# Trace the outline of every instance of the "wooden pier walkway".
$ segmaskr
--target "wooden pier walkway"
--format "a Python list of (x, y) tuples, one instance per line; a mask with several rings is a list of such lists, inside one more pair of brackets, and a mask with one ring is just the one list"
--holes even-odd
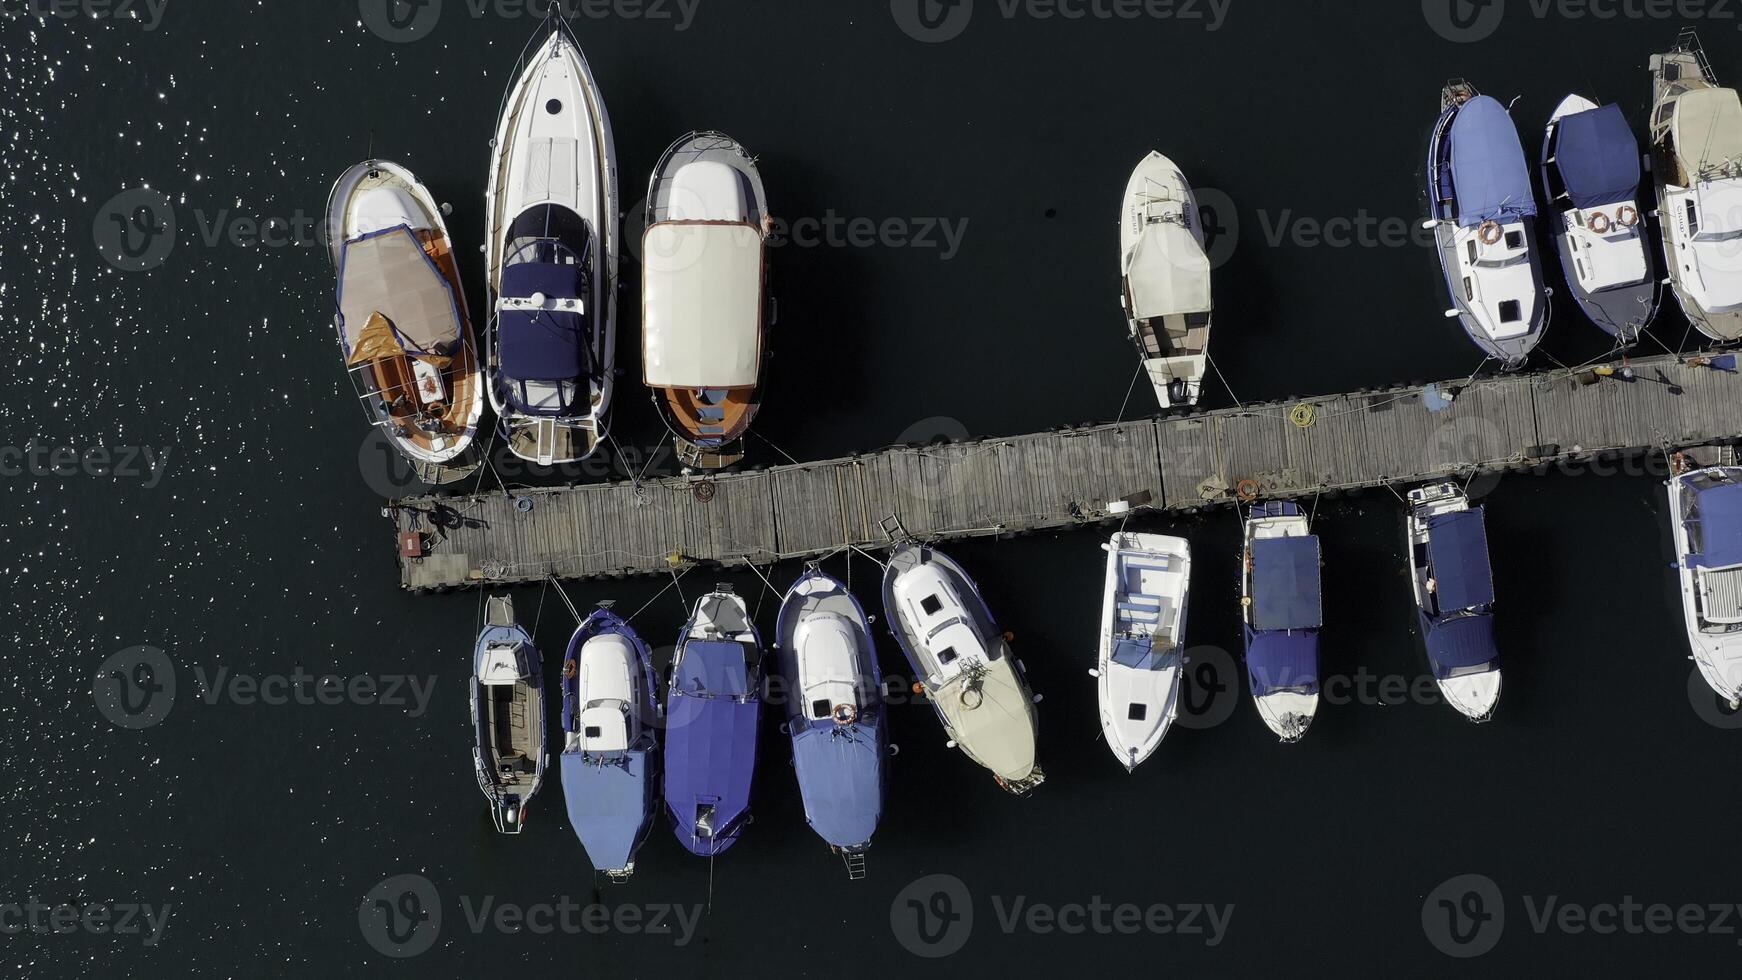
[(744, 564), (827, 555), (848, 545), (874, 550), (888, 544), (884, 520), (895, 518), (911, 536), (928, 540), (1021, 533), (1122, 519), (1124, 501), (1136, 511), (1189, 511), (1235, 503), (1243, 492), (1271, 499), (1422, 481), (1449, 475), (1527, 469), (1602, 456), (1669, 450), (1742, 438), (1742, 375), (1664, 355), (1630, 361), (1634, 380), (1564, 370), (1427, 386), (1459, 393), (1450, 408), (1429, 412), (1422, 387), (1402, 387), (941, 446), (897, 448), (847, 458), (714, 476), (408, 499), (392, 508), (403, 588), (420, 591), (572, 578), (657, 574), (695, 563)]

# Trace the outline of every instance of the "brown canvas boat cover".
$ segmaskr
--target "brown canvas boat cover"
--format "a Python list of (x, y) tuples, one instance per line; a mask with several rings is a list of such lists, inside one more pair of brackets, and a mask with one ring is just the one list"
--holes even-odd
[(394, 332), (390, 321), (378, 312), (370, 315), (365, 327), (355, 344), (346, 365), (353, 367), (404, 356), (406, 352)]
[(386, 318), (398, 345), (413, 355), (449, 353), (462, 336), (462, 325), (457, 300), (448, 282), (408, 228), (402, 226), (345, 243), (340, 276), (339, 303), (349, 363), (354, 364), (380, 359), (376, 355), (357, 360), (376, 316)]

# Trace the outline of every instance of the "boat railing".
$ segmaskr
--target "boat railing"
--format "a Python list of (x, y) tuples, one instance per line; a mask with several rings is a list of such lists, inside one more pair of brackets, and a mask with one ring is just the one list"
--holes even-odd
[(1691, 27), (1682, 29), (1677, 38), (1675, 52), (1689, 54), (1693, 56), (1704, 78), (1715, 86), (1717, 82), (1716, 76), (1696, 29)]

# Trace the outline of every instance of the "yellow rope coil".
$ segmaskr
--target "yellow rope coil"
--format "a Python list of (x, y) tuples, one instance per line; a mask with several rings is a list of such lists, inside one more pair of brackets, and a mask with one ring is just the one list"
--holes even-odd
[(1289, 416), (1292, 423), (1301, 428), (1309, 428), (1315, 424), (1317, 415), (1315, 405), (1308, 403), (1303, 403), (1295, 406), (1291, 411)]

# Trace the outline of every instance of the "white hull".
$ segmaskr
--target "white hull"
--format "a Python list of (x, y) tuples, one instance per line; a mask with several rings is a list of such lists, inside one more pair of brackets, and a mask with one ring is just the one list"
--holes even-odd
[[(1120, 532), (1104, 547), (1108, 553), (1096, 675), (1103, 735), (1110, 750), (1127, 770), (1133, 770), (1156, 751), (1177, 718), (1183, 660), (1185, 619), (1191, 567), (1189, 544), (1182, 538)], [(1148, 666), (1134, 667), (1115, 658), (1120, 639), (1140, 635), (1153, 637), (1154, 659)]]
[[(1713, 468), (1679, 475), (1668, 482), (1670, 517), (1678, 557), (1677, 572), (1684, 610), (1684, 625), (1688, 635), (1693, 659), (1705, 681), (1718, 696), (1734, 704), (1742, 704), (1742, 624), (1722, 622), (1736, 617), (1709, 611), (1717, 603), (1715, 595), (1725, 593), (1734, 587), (1733, 583), (1719, 583), (1718, 578), (1729, 579), (1736, 574), (1730, 570), (1703, 571), (1691, 560), (1695, 548), (1683, 518), (1691, 504), (1692, 490), (1685, 481), (1706, 476), (1723, 475), (1734, 481), (1742, 481), (1742, 468)], [(1714, 575), (1714, 582), (1703, 582), (1702, 577)], [(1721, 621), (1712, 622), (1708, 616)]]
[[(1429, 609), (1431, 575), (1417, 557), (1429, 540), (1429, 522), (1438, 515), (1468, 510), (1469, 502), (1461, 487), (1448, 483), (1421, 488), (1408, 493), (1409, 511), (1407, 520), (1408, 552), (1411, 585), (1418, 610)], [(1481, 673), (1435, 680), (1441, 695), (1449, 705), (1470, 720), (1480, 724), (1490, 720), (1496, 708), (1501, 687), (1501, 670), (1497, 668)]]
[[(369, 160), (351, 167), (335, 184), (330, 195), (326, 221), (330, 259), (336, 269), (340, 265), (345, 243), (403, 225), (414, 232), (432, 229), (452, 253), (452, 240), (439, 205), (425, 186), (408, 169), (386, 160)], [(392, 425), (379, 421), (375, 423), (402, 454), (413, 462), (436, 468), (461, 460), (474, 446), (485, 399), (473, 396), (463, 430), (437, 447), (426, 448), (397, 433)], [(459, 283), (450, 285), (462, 317), (462, 343), (472, 350), (472, 363), (478, 365), (468, 303)], [(482, 385), (482, 370), (472, 371), (470, 389), (475, 394)]]
[(1173, 309), (1189, 309), (1191, 313), (1140, 315), (1132, 272), (1139, 263), (1138, 250), (1147, 230), (1159, 223), (1178, 225), (1189, 234), (1153, 240), (1169, 249), (1164, 256), (1148, 256), (1155, 260), (1165, 259), (1177, 279), (1198, 281), (1202, 300), (1209, 294), (1210, 265), (1205, 250), (1205, 235), (1196, 195), (1180, 169), (1163, 154), (1151, 152), (1135, 169), (1126, 188), (1121, 213), (1121, 273), (1125, 280), (1121, 297), (1132, 341), (1136, 345), (1160, 405), (1163, 410), (1198, 404), (1207, 368), (1210, 325), (1209, 302), (1181, 302)]
[[(620, 223), (616, 151), (608, 111), (585, 58), (566, 29), (557, 28), (532, 57), (506, 99), (495, 136), (486, 201), (486, 276), (493, 305), (501, 291), (507, 232), (522, 212), (541, 204), (559, 204), (585, 220), (593, 237), (591, 252), (592, 295), (586, 298), (586, 312), (599, 341), (593, 391), (586, 411), (554, 418), (523, 413), (506, 403), (494, 382), (488, 386), (492, 406), (508, 431), (510, 449), (520, 458), (546, 466), (576, 462), (593, 454), (605, 438), (614, 386)], [(493, 378), (498, 368), (496, 344), (490, 343), (489, 365)]]
[[(1294, 743), (1304, 737), (1315, 718), (1320, 702), (1320, 694), (1291, 691), (1277, 691), (1272, 693), (1255, 697), (1255, 704), (1265, 725), (1284, 743)], [(1244, 523), (1244, 559), (1253, 554), (1253, 541), (1261, 539), (1288, 537), (1309, 537), (1311, 533), (1309, 519), (1304, 515), (1292, 514), (1277, 516), (1250, 516)], [(1250, 560), (1243, 559), (1242, 590), (1242, 615), (1248, 628), (1252, 626), (1254, 612), (1253, 591), (1253, 566)]]

